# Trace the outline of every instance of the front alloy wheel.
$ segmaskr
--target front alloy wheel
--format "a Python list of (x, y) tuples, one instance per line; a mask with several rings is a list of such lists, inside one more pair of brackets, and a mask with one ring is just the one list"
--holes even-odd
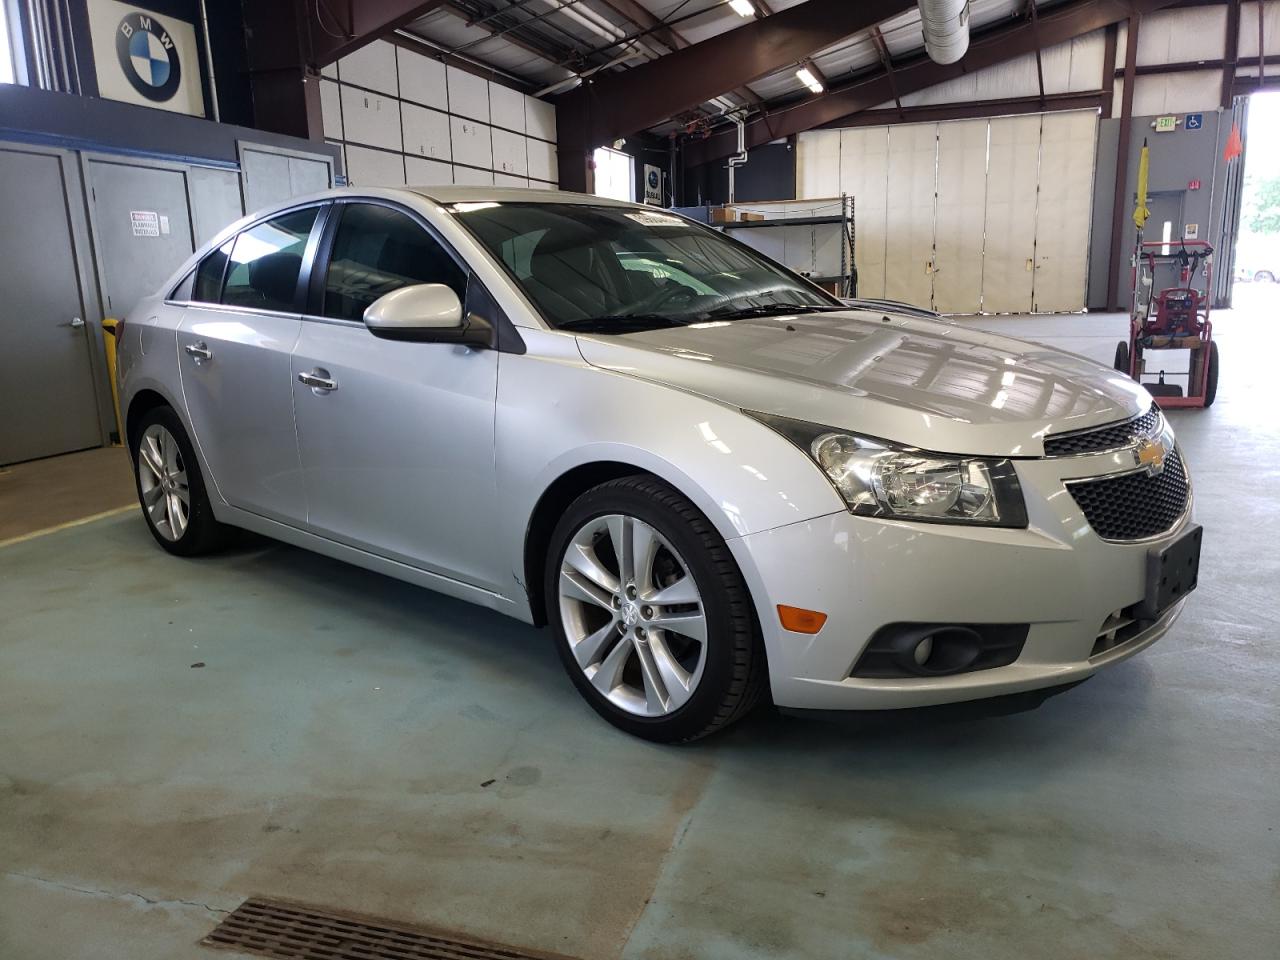
[(686, 704), (701, 678), (706, 657), (707, 626), (700, 593), (684, 559), (653, 527), (632, 516), (612, 514), (593, 518), (575, 532), (561, 565), (559, 607), (568, 643), (577, 664), (594, 688), (621, 710), (640, 716), (659, 717), (672, 713)]
[(745, 582), (722, 537), (704, 515), (680, 493), (653, 476), (640, 475), (611, 480), (585, 492), (567, 508), (551, 538), (543, 592), (561, 659), (576, 687), (598, 713), (625, 731), (659, 742), (680, 742), (698, 738), (745, 715), (763, 694), (766, 673), (764, 655)]

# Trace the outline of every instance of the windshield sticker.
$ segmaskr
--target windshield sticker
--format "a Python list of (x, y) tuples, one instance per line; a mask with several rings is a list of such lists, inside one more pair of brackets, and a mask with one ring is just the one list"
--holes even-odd
[(667, 226), (684, 225), (684, 220), (680, 217), (668, 214), (645, 212), (623, 214), (628, 218), (642, 225), (649, 226)]

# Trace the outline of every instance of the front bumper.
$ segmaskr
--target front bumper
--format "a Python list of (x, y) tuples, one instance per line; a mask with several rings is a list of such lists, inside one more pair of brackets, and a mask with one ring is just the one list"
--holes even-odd
[[(1147, 647), (1166, 633), (1180, 614), (1185, 599), (1164, 612), (1158, 619), (1103, 652), (1094, 652), (1101, 631), (1111, 615), (1143, 600), (1149, 549), (1167, 545), (1187, 527), (1192, 508), (1165, 534), (1137, 543), (1105, 542), (1094, 533), (1065, 487), (1064, 480), (1097, 476), (1132, 467), (1117, 454), (1016, 462), (1031, 521), (1027, 529), (991, 529), (863, 518), (842, 512), (732, 540), (729, 544), (751, 588), (766, 645), (773, 697), (778, 706), (815, 709), (888, 709), (958, 702), (1074, 683)], [(869, 679), (849, 675), (873, 634), (884, 625), (905, 622), (949, 624), (1031, 624), (1019, 657), (1010, 665), (940, 677)], [(811, 636), (788, 632), (778, 623), (777, 603), (823, 611), (829, 618), (820, 632)]]

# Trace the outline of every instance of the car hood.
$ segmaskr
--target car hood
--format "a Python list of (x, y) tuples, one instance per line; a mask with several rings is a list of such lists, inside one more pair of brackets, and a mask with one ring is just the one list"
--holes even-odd
[(1151, 407), (1151, 396), (1130, 378), (1085, 358), (1050, 347), (975, 330), (961, 324), (878, 311), (850, 310), (827, 313), (715, 322), (622, 335), (579, 335), (579, 346), (585, 360), (592, 365), (689, 391), (736, 407), (852, 430), (885, 440), (939, 452), (994, 456), (1040, 456), (1044, 435), (1081, 429), (1136, 416)]

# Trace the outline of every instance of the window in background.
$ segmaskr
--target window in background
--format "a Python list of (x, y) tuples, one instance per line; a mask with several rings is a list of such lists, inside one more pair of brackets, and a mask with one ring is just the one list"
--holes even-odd
[(617, 200), (635, 202), (634, 186), (633, 159), (629, 154), (608, 148), (601, 147), (596, 149), (593, 156), (595, 177), (595, 195)]
[(16, 83), (15, 66), (15, 55), (13, 39), (13, 35), (10, 28), (8, 4), (7, 0), (0, 0), (0, 83)]

